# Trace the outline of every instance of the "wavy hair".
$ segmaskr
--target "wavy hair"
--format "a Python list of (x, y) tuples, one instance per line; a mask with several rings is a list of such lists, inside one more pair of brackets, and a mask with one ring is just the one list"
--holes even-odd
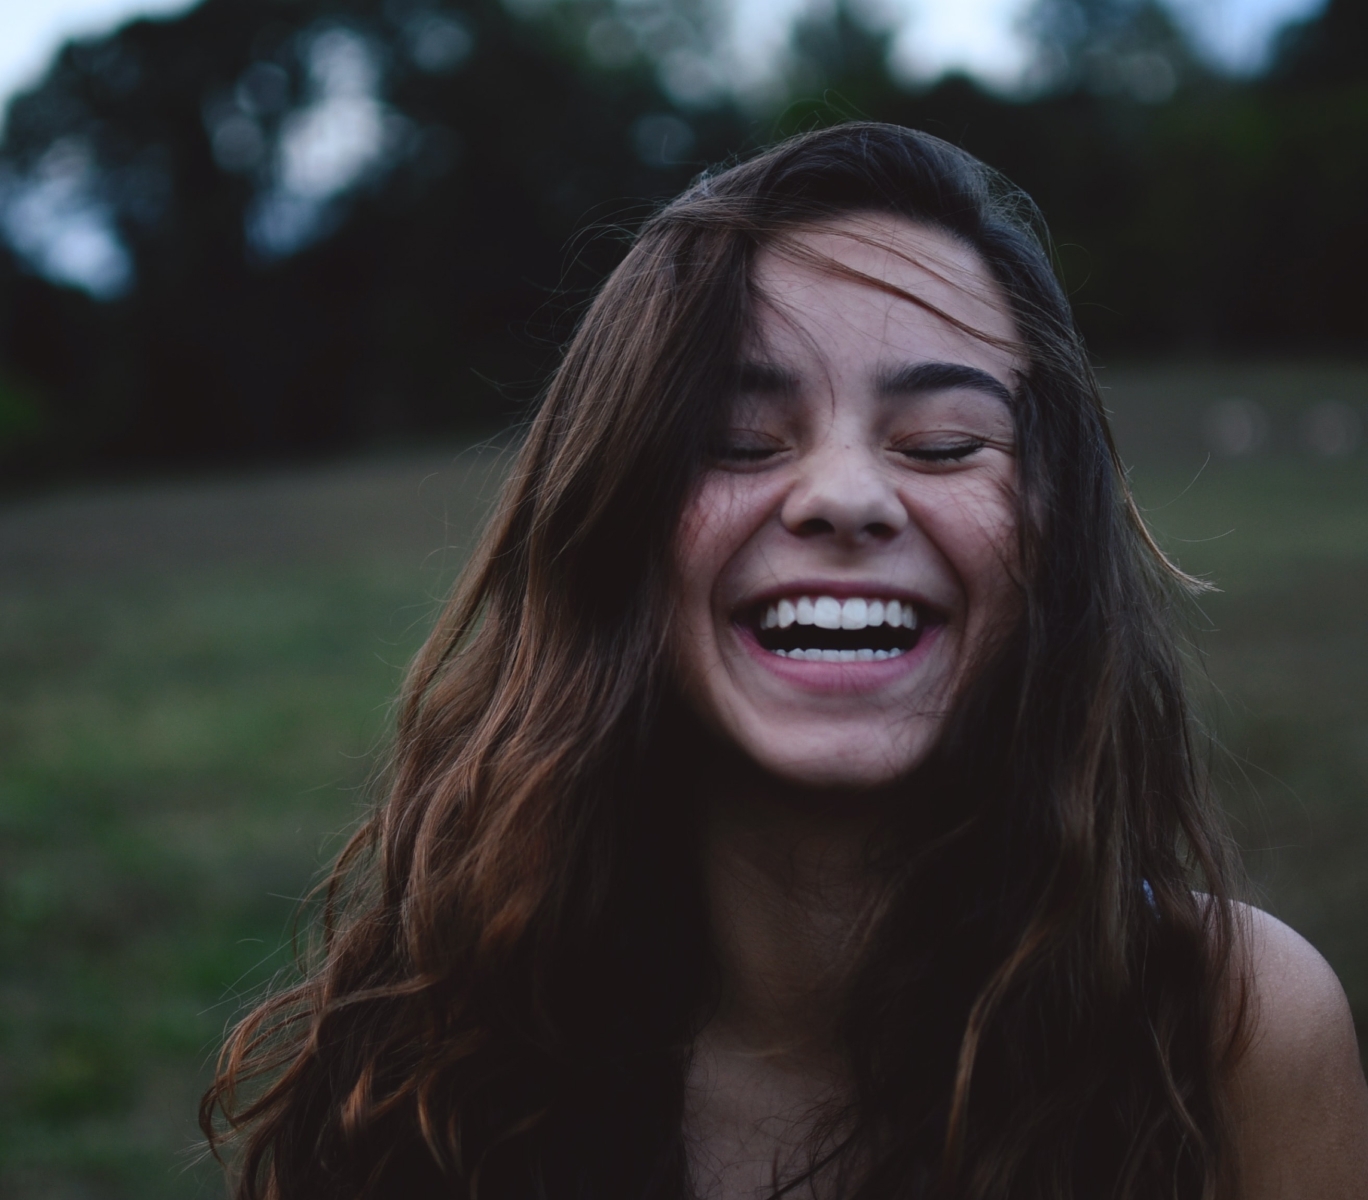
[(878, 846), (883, 895), (846, 994), (843, 1037), (853, 1079), (848, 1106), (801, 1179), (775, 1182), (777, 1193), (824, 1178), (844, 1200), (1150, 1200), (1224, 1197), (1233, 1187), (1223, 1082), (1243, 1029), (1227, 842), (1208, 796), (1173, 629), (1191, 584), (1155, 548), (1130, 498), (1089, 364), (1030, 200), (972, 157), (934, 137), (891, 125), (852, 123), (800, 136), (700, 181), (647, 222), (582, 319), (523, 441), (477, 550), (409, 673), (399, 711), (386, 793), (334, 866), (301, 982), (261, 1003), (230, 1035), (200, 1115), (210, 1146), (230, 1148), (237, 1200), (347, 1200), (394, 1195), (492, 1200), (684, 1200), (690, 1191), (681, 1122), (690, 1046), (714, 999), (689, 786), (703, 744), (674, 690), (667, 646), (674, 528), (734, 389), (740, 346), (758, 302), (751, 266), (758, 250), (791, 230), (857, 212), (896, 213), (973, 247), (1011, 305), (1028, 359), (1015, 403), (1023, 603), (1019, 622), (955, 705), (933, 758), (906, 786), (936, 801), (899, 806)]

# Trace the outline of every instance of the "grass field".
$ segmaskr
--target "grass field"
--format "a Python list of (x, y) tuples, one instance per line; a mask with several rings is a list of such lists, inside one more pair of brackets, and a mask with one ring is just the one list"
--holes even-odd
[[(110, 487), (10, 502), (0, 513), (0, 1192), (13, 1200), (188, 1197), (219, 1194), (215, 1170), (195, 1162), (193, 1108), (219, 1035), (242, 1001), (288, 963), (286, 944), (295, 904), (356, 818), (400, 673), (459, 564), (497, 475), (496, 454), (451, 451), (231, 478)], [(1329, 367), (1260, 369), (1186, 367), (1114, 373), (1110, 397), (1148, 518), (1183, 566), (1220, 584), (1196, 618), (1205, 666), (1204, 703), (1225, 747), (1217, 765), (1263, 902), (1309, 936), (1337, 967), (1368, 1033), (1368, 461), (1363, 453), (1329, 461), (1296, 448), (1298, 414), (1315, 399), (1368, 400), (1368, 371)], [(1261, 453), (1204, 465), (1200, 428), (1205, 405), (1235, 395), (1258, 403), (1269, 424)]]

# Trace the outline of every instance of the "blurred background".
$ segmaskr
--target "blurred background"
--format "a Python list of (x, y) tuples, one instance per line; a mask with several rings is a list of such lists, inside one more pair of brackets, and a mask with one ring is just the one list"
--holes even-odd
[(193, 1107), (226, 1022), (288, 964), (297, 902), (358, 818), (401, 674), (476, 533), (511, 439), (581, 307), (642, 218), (699, 170), (794, 131), (857, 115), (921, 127), (973, 150), (1031, 192), (1045, 211), (1146, 514), (1174, 557), (1221, 588), (1192, 610), (1191, 660), (1222, 788), (1258, 899), (1312, 939), (1337, 969), (1368, 1035), (1368, 323), (1368, 5), (1355, 0), (218, 0), (4, 0), (0, 15), (0, 671), (0, 1194), (17, 1199), (198, 1197), (220, 1187), (195, 1148)]

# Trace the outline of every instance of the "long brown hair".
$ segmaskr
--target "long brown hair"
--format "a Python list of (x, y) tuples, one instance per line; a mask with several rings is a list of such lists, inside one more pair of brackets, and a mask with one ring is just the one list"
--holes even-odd
[(792, 139), (695, 185), (647, 223), (582, 320), (530, 426), (479, 548), (409, 675), (397, 721), (388, 793), (342, 854), (328, 884), (317, 947), (299, 984), (265, 1001), (232, 1032), (200, 1117), (213, 1146), (233, 1142), (239, 1200), (423, 1196), (682, 1199), (689, 1193), (681, 1121), (689, 1047), (713, 996), (689, 805), (692, 764), (707, 747), (674, 696), (664, 635), (670, 619), (670, 545), (681, 509), (733, 389), (740, 344), (758, 300), (749, 268), (758, 248), (793, 227), (861, 210), (900, 214), (971, 245), (1009, 300), (1029, 358), (1015, 402), (1024, 601), (1020, 623), (957, 704), (939, 746), (879, 847), (887, 894), (848, 992), (844, 1038), (854, 1086), (831, 1148), (843, 1193), (861, 1200), (931, 1197), (1214, 1197), (1232, 1187), (1222, 1081), (1241, 1029), (1225, 841), (1207, 798), (1173, 631), (1185, 583), (1149, 540), (1127, 491), (1091, 371), (1029, 200), (971, 157), (935, 138), (891, 125), (849, 124)]

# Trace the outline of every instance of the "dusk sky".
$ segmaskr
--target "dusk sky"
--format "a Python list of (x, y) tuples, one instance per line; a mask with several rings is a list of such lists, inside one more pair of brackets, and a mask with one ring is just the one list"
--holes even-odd
[[(950, 67), (966, 68), (991, 82), (1009, 85), (1025, 60), (1026, 49), (1014, 26), (1032, 0), (862, 0), (865, 4), (899, 29), (895, 52), (896, 64), (909, 75), (932, 76)], [(192, 7), (188, 0), (3, 0), (0, 4), (0, 105), (17, 90), (35, 82), (58, 47), (69, 37), (100, 35), (138, 14), (172, 14)], [(1166, 0), (1202, 46), (1217, 59), (1239, 70), (1258, 65), (1272, 33), (1285, 21), (1318, 9), (1324, 0)], [(734, 46), (742, 63), (759, 72), (782, 41), (789, 19), (820, 0), (730, 0)]]

